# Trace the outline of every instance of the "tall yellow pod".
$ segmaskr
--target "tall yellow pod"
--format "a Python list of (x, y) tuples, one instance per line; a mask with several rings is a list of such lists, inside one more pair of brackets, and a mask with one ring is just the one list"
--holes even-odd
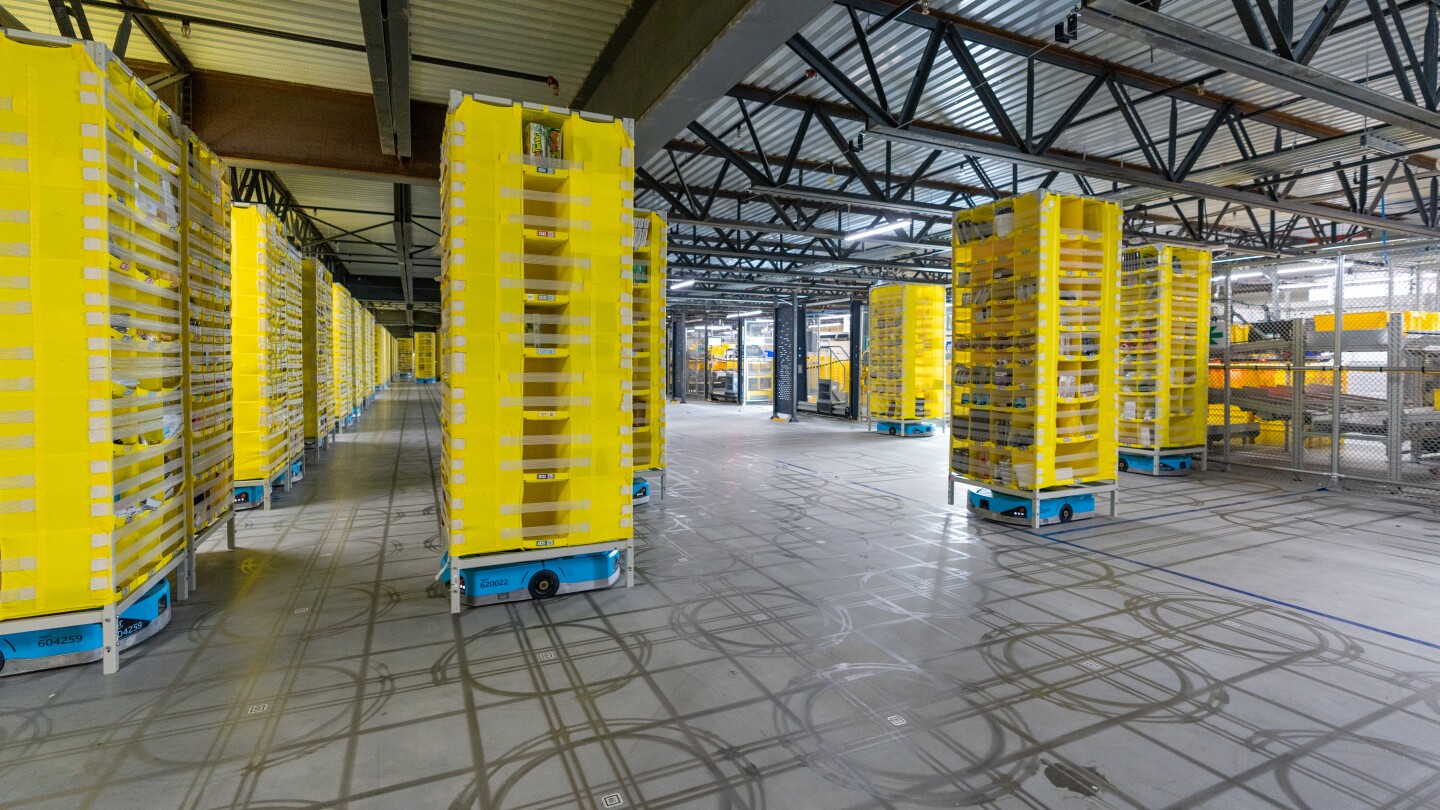
[[(450, 552), (456, 556), (627, 540), (632, 534), (630, 507), (633, 462), (633, 370), (637, 361), (630, 302), (634, 282), (633, 141), (626, 123), (603, 116), (455, 95), (447, 119), (442, 170), (444, 367), (442, 398), (444, 505)], [(564, 157), (538, 157), (526, 148), (527, 129), (538, 124), (560, 133)]]

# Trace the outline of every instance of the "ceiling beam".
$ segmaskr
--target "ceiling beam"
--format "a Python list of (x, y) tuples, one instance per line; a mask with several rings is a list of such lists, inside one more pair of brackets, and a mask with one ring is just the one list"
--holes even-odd
[(412, 232), (412, 190), (410, 185), (403, 183), (397, 183), (393, 185), (394, 197), (394, 237), (396, 256), (407, 315), (407, 325), (414, 327), (414, 315), (413, 268), (411, 255), (413, 251)]
[(669, 0), (652, 4), (611, 64), (597, 64), (571, 106), (634, 119), (637, 164), (645, 161), (704, 112), (716, 100), (770, 56), (807, 23), (831, 7), (831, 0)]
[(1415, 221), (1387, 219), (1341, 208), (1283, 198), (1275, 199), (1257, 192), (1166, 178), (1158, 173), (1089, 158), (1075, 157), (1054, 152), (1043, 155), (1032, 155), (1017, 147), (973, 133), (966, 133), (914, 125), (904, 128), (871, 126), (867, 131), (879, 138), (930, 148), (940, 148), (1048, 170), (1080, 174), (1117, 183), (1161, 189), (1175, 193), (1222, 201), (1255, 209), (1276, 211), (1355, 225), (1376, 233), (1385, 232), (1435, 238), (1440, 237), (1440, 231)]
[(199, 70), (190, 79), (192, 94), (191, 126), (214, 151), (230, 164), (262, 168), (318, 170), (397, 182), (437, 184), (440, 173), (440, 152), (446, 108), (442, 105), (419, 102), (412, 103), (413, 151), (409, 159), (383, 154), (371, 95)]
[[(139, 22), (149, 19), (174, 21), (304, 44), (361, 53), (366, 53), (366, 45), (307, 34), (270, 28), (183, 12), (150, 9), (139, 0), (123, 0), (117, 3), (106, 0), (71, 0), (89, 7), (134, 14)], [(557, 85), (553, 76), (537, 74), (423, 54), (411, 54), (411, 61), (545, 84), (553, 87)]]
[[(1162, 14), (1142, 8), (1126, 0), (1086, 0), (1085, 24), (1155, 48), (1311, 99), (1440, 140), (1440, 115), (1418, 105), (1360, 85), (1345, 78), (1310, 67)], [(1403, 74), (1398, 80), (1405, 83)]]
[(411, 152), (409, 65), (410, 61), (410, 40), (408, 22), (408, 0), (359, 0), (360, 11), (382, 153), (408, 159)]
[(0, 28), (24, 31), (29, 30), (20, 20), (2, 6), (0, 6)]

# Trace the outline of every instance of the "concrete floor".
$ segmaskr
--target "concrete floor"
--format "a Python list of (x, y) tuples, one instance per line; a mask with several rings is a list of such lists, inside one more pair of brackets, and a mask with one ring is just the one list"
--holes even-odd
[(401, 385), (388, 392), (272, 512), (242, 515), (238, 552), (204, 551), (199, 596), (177, 606), (170, 628), (126, 655), (121, 673), (106, 678), (95, 665), (0, 680), (0, 808), (479, 808), (511, 810), (594, 808), (1218, 807), (1440, 807), (1440, 537), (1433, 514), (1417, 507), (1224, 474), (1165, 480), (1125, 475), (1121, 517), (1031, 531), (974, 522), (944, 504), (945, 440), (888, 438), (820, 418), (780, 425), (758, 410), (700, 404), (672, 406), (670, 496), (638, 510), (638, 587), (471, 610), (454, 620), (432, 579), (438, 563), (436, 387)]

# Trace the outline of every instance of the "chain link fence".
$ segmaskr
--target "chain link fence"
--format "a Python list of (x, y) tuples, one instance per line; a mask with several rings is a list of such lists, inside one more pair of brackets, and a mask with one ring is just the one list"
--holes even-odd
[(1398, 493), (1440, 505), (1440, 274), (1440, 246), (1258, 264), (1216, 265), (1212, 287), (1210, 353), (1209, 456), (1213, 465), (1250, 468), (1337, 487)]

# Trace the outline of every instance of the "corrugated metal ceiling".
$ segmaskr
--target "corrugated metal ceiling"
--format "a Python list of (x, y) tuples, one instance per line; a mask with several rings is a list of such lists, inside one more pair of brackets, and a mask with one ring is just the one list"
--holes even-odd
[[(561, 83), (558, 98), (543, 84), (450, 67), (418, 63), (412, 64), (412, 96), (417, 100), (445, 103), (452, 89), (547, 103), (569, 103), (631, 4), (631, 0), (532, 0), (522, 3), (472, 2), (468, 0), (412, 0), (410, 7), (412, 53), (554, 77)], [(366, 93), (372, 89), (365, 52), (295, 42), (194, 23), (188, 36), (182, 34), (179, 22), (162, 21), (190, 60), (201, 69)], [(153, 0), (148, 4), (157, 11), (176, 12), (359, 45), (364, 42), (358, 3), (353, 0), (272, 0), (255, 3), (237, 3), (232, 0)], [(5, 7), (35, 32), (58, 33), (47, 0), (5, 0)], [(86, 7), (96, 38), (110, 44), (122, 15), (111, 9)], [(131, 39), (130, 58), (162, 63), (163, 59), (137, 30)]]
[[(1053, 26), (1076, 7), (1072, 0), (944, 0), (929, 3), (933, 10), (1035, 40), (1037, 49), (1066, 48), (1180, 83), (1213, 73), (1205, 66), (1085, 27), (1081, 17), (1081, 41), (1062, 47), (1051, 42)], [(1037, 61), (1033, 120), (1027, 120), (1026, 61), (1022, 56), (972, 44), (971, 49), (990, 85), (1022, 132), (1029, 126), (1037, 135), (1045, 132), (1088, 81), (1088, 77)], [(1389, 68), (1372, 25), (1351, 22), (1368, 14), (1364, 4), (1355, 3), (1311, 64), (1397, 97), (1400, 93), (1394, 79), (1380, 75)], [(1100, 90), (1056, 144), (1057, 149), (1144, 166), (1144, 157), (1108, 90)], [(999, 133), (955, 60), (943, 48), (917, 111), (920, 119), (991, 135)], [(1362, 117), (1234, 75), (1207, 78), (1205, 92), (1271, 108), (1322, 126), (1351, 132), (1375, 123)], [(885, 24), (870, 36), (870, 45), (891, 109), (900, 108), (926, 44), (927, 31), (898, 21)], [(837, 4), (801, 32), (859, 86), (873, 94), (874, 88), (860, 50), (849, 46), (855, 37), (848, 11)], [(746, 84), (772, 91), (793, 88), (793, 94), (848, 105), (822, 78), (804, 79), (808, 66), (787, 47), (771, 56), (747, 77)], [(1229, 3), (1212, 0), (1169, 0), (1163, 13), (1241, 41), (1246, 38)], [(765, 152), (784, 156), (801, 119), (797, 111), (749, 104), (749, 112)], [(697, 120), (738, 150), (755, 151), (735, 98), (721, 98)], [(915, 171), (930, 151), (898, 144), (889, 150), (872, 139), (858, 156), (872, 171), (882, 175), (887, 162), (895, 176), (906, 177)], [(1150, 135), (1162, 139), (1169, 131), (1170, 101), (1130, 89)], [(1177, 154), (1183, 156), (1212, 114), (1207, 108), (1181, 102), (1176, 109), (1178, 123)], [(813, 124), (800, 155), (803, 160), (844, 166), (842, 154), (823, 130)], [(1237, 142), (1223, 130), (1206, 149), (1200, 168), (1242, 160)], [(1344, 194), (1337, 177), (1328, 174), (1299, 181), (1292, 193), (1328, 200)], [(683, 162), (686, 180), (699, 187), (710, 183), (720, 169), (721, 160), (708, 153)], [(946, 155), (934, 167), (952, 167), (928, 178), (973, 186), (984, 185), (972, 167)], [(1008, 192), (1012, 179), (1011, 164), (983, 158), (976, 162), (995, 185)], [(1246, 134), (1261, 152), (1274, 147), (1278, 131), (1252, 120), (1245, 123)], [(1296, 29), (1303, 32), (1324, 0), (1296, 0)], [(677, 182), (676, 172), (663, 154), (644, 164), (662, 182)], [(1423, 7), (1409, 8), (1403, 16), (1413, 37), (1424, 31)], [(1033, 188), (1047, 173), (1023, 167), (1017, 171), (1019, 189)], [(725, 189), (748, 190), (750, 181), (732, 169), (726, 176)], [(1286, 129), (1279, 139), (1288, 148), (1314, 139)], [(811, 173), (806, 184), (832, 188), (844, 181)], [(945, 203), (945, 192), (917, 190), (914, 199)], [(836, 121), (847, 140), (862, 130), (858, 122)], [(1063, 175), (1051, 187), (1066, 192), (1080, 190), (1072, 179)], [(715, 216), (735, 216), (734, 202), (716, 202)], [(644, 193), (639, 204), (668, 207), (656, 194)], [(1389, 194), (1409, 196), (1404, 183), (1396, 183)], [(677, 136), (693, 147), (701, 143), (692, 133)], [(861, 12), (860, 21), (869, 26), (880, 18)], [(1426, 140), (1405, 136), (1406, 145), (1425, 145)], [(1181, 206), (1188, 216), (1195, 213), (1194, 203)], [(1096, 193), (1109, 191), (1109, 184), (1097, 184)], [(862, 191), (854, 182), (845, 190)]]
[[(33, 32), (59, 36), (59, 32), (47, 0), (3, 0), (2, 5)], [(114, 43), (121, 16), (98, 11), (86, 14), (95, 39), (110, 45)], [(127, 52), (129, 58), (152, 62), (164, 62), (163, 58), (137, 28), (132, 31)]]

